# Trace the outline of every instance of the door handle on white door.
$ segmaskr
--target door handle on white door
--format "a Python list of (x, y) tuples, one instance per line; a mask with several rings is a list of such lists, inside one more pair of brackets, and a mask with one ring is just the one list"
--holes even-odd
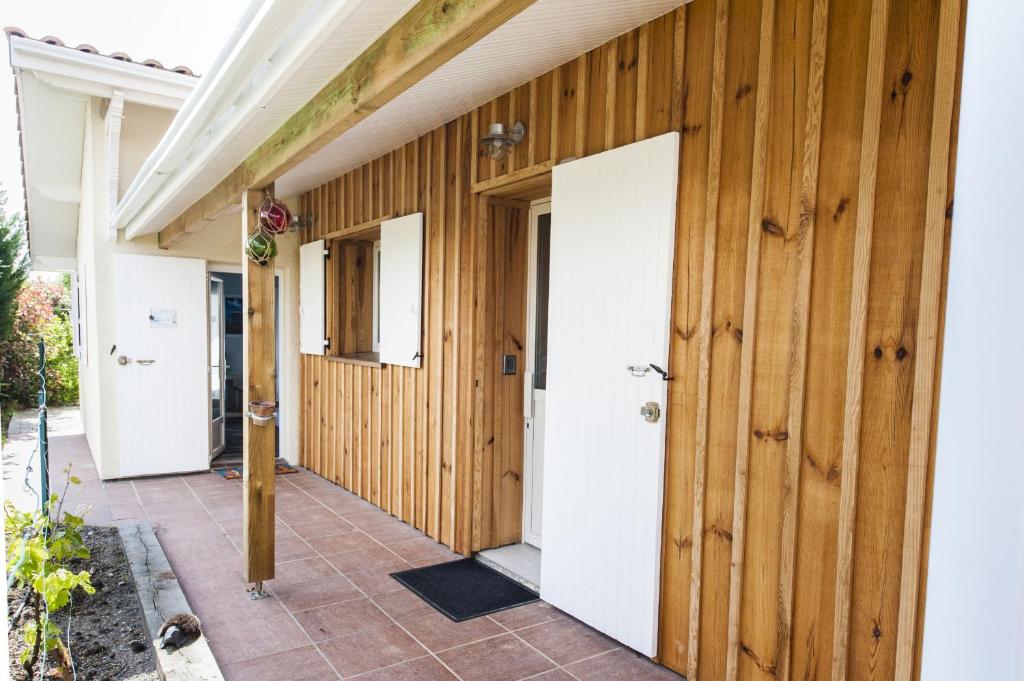
[(155, 363), (155, 359), (139, 359), (141, 360), (136, 360), (137, 363), (141, 365), (147, 366), (151, 365)]

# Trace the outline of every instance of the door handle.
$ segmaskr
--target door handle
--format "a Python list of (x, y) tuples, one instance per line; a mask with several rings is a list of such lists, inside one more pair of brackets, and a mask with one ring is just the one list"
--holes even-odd
[(148, 366), (151, 365), (155, 363), (155, 359), (139, 359), (141, 360), (136, 360), (137, 363), (144, 366)]

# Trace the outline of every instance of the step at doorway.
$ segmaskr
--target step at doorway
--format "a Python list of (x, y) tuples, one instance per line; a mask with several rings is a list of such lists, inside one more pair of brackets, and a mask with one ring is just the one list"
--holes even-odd
[(478, 561), (534, 591), (540, 592), (541, 550), (531, 545), (524, 543), (519, 543), (497, 548), (480, 551), (475, 557)]

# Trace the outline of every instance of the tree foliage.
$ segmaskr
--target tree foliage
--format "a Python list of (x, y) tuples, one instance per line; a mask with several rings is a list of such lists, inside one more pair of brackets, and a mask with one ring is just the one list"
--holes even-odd
[(8, 338), (13, 329), (17, 307), (17, 297), (27, 278), (29, 267), (25, 238), (24, 220), (19, 213), (8, 214), (6, 210), (7, 200), (7, 192), (0, 188), (0, 343)]
[(39, 385), (38, 372), (38, 342), (41, 338), (46, 344), (47, 367), (46, 371), (48, 406), (59, 406), (78, 403), (78, 364), (74, 354), (70, 313), (70, 279), (64, 276), (60, 282), (32, 278), (23, 286), (16, 299), (17, 306), (14, 326), (8, 338), (0, 343), (0, 398), (18, 408), (34, 406)]

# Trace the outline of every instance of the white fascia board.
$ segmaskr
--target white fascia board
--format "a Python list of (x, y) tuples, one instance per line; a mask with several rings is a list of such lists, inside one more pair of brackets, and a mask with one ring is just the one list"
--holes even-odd
[(293, 0), (255, 0), (243, 21), (209, 73), (181, 110), (126, 192), (112, 218), (114, 229), (124, 229), (127, 239), (156, 231), (164, 225), (153, 225), (154, 218), (181, 189), (189, 184), (220, 151), (302, 66), (320, 46), (364, 0), (297, 1)]
[(124, 91), (125, 101), (163, 108), (176, 110), (184, 103), (197, 82), (195, 77), (134, 63), (16, 36), (10, 36), (11, 66), (17, 72), (30, 72), (41, 81), (63, 90), (91, 96), (110, 97), (115, 90)]

